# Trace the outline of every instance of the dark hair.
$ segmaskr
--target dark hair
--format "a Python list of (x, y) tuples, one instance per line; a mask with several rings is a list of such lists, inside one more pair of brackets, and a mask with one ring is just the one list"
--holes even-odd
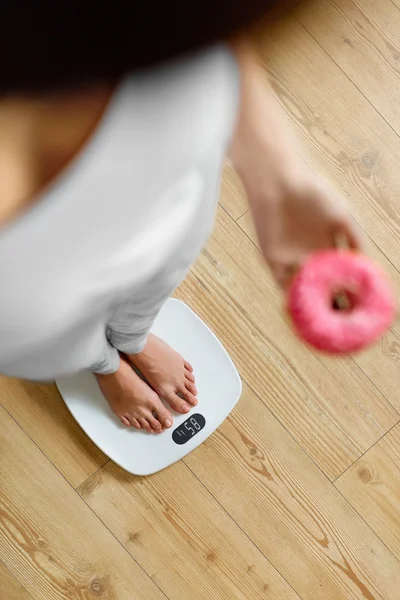
[(128, 71), (149, 66), (229, 37), (249, 26), (264, 14), (282, 4), (282, 0), (146, 0), (95, 0), (12, 0), (0, 3), (0, 95), (16, 92), (38, 92), (66, 86), (73, 86), (98, 80), (114, 80)]

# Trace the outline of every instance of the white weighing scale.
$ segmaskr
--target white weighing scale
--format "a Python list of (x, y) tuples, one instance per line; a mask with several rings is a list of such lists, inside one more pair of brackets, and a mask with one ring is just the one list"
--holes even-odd
[(94, 376), (89, 372), (82, 372), (74, 376), (57, 380), (56, 384), (68, 408), (81, 427), (97, 446), (116, 463), (129, 472), (136, 475), (150, 475), (171, 465), (192, 451), (210, 436), (228, 416), (240, 398), (242, 387), (239, 375), (229, 356), (218, 339), (202, 320), (183, 302), (170, 298), (162, 308), (151, 331), (164, 340), (193, 365), (198, 391), (198, 405), (188, 414), (183, 415), (171, 411), (174, 419), (173, 426), (159, 434), (149, 434), (144, 431), (122, 425), (118, 418), (111, 412), (99, 389)]

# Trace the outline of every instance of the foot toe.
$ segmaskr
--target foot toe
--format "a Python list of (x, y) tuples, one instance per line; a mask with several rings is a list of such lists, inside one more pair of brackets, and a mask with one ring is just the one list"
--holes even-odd
[(149, 414), (145, 416), (150, 425), (153, 431), (157, 433), (161, 433), (163, 429), (163, 428), (159, 420), (152, 415), (154, 414), (149, 413)]
[(128, 418), (124, 416), (120, 416), (120, 421), (121, 419), (122, 424), (128, 427), (132, 426), (131, 425), (131, 424)]
[(191, 364), (189, 362), (185, 361), (184, 360), (184, 365), (187, 370), (192, 373), (193, 372), (193, 368)]
[(145, 418), (141, 417), (137, 419), (138, 420), (142, 428), (145, 429), (148, 433), (152, 433), (152, 429), (149, 422)]
[(186, 384), (186, 387), (182, 387), (178, 392), (179, 396), (180, 396), (187, 402), (191, 405), (193, 406), (197, 405), (198, 401), (194, 394), (190, 392)]
[(187, 413), (190, 411), (190, 407), (178, 394), (174, 393), (167, 395), (166, 399), (173, 410), (180, 413)]
[(153, 410), (156, 415), (158, 420), (162, 425), (163, 427), (167, 429), (171, 427), (173, 422), (172, 416), (168, 410), (162, 403), (159, 399), (156, 407)]
[(185, 400), (192, 406), (196, 406), (198, 403), (197, 397), (187, 390), (182, 394)]
[(192, 383), (195, 383), (195, 377), (192, 372), (191, 372), (186, 369), (185, 370), (185, 378)]
[(129, 422), (129, 424), (137, 429), (141, 429), (141, 426), (138, 420), (133, 415), (128, 413), (128, 414), (125, 415), (125, 419)]
[(192, 394), (193, 396), (197, 396), (198, 395), (198, 391), (195, 385), (190, 381), (186, 380), (185, 382), (186, 390)]

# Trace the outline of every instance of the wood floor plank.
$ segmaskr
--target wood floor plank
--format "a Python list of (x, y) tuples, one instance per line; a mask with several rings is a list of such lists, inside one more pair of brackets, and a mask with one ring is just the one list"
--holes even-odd
[(317, 1), (307, 0), (299, 8), (296, 14), (298, 19), (395, 130), (400, 134), (400, 37), (400, 12), (390, 0), (321, 0)]
[[(346, 359), (326, 359), (310, 352), (295, 339), (283, 314), (281, 297), (260, 260), (260, 254), (243, 231), (247, 204), (236, 175), (226, 166), (214, 236), (179, 293), (214, 330), (230, 352), (246, 381), (241, 402), (223, 426), (193, 453), (172, 468), (147, 479), (133, 478), (113, 464), (88, 440), (68, 412), (54, 388), (0, 379), (0, 420), (0, 561), (0, 597), (23, 600), (173, 600), (262, 600), (398, 600), (400, 584), (400, 531), (399, 527), (400, 471), (400, 425), (384, 435), (400, 418), (399, 320), (378, 347), (356, 358), (357, 364)], [(303, 145), (306, 161), (326, 175), (349, 200), (365, 230), (393, 266), (388, 265), (400, 297), (400, 226), (399, 125), (398, 0), (314, 0), (296, 13), (302, 22), (290, 19), (265, 33), (260, 43), (273, 85)], [(70, 486), (79, 487), (82, 498)]]
[[(352, 0), (355, 5), (360, 9), (372, 25), (385, 40), (387, 50), (391, 53), (391, 57), (398, 63), (399, 58), (397, 53), (399, 50), (399, 43), (398, 30), (400, 7), (399, 0), (381, 0), (379, 3), (374, 0)], [(399, 72), (398, 64), (397, 64), (397, 72)]]
[(161, 600), (166, 598), (156, 586), (102, 524), (90, 509), (6, 411), (0, 407), (0, 487), (0, 559), (31, 595), (34, 600), (84, 600), (98, 596), (106, 600), (130, 600), (134, 599)]
[(3, 600), (32, 600), (32, 597), (4, 565), (0, 563), (0, 588)]
[(1, 377), (0, 382), (0, 402), (28, 434), (69, 482), (74, 488), (79, 485), (108, 461), (107, 457), (93, 444), (73, 418), (61, 398), (55, 385), (39, 384)]
[[(383, 335), (377, 344), (363, 352), (353, 355), (352, 359), (357, 364), (397, 411), (400, 413), (400, 316), (389, 331)], [(372, 258), (386, 270), (397, 298), (400, 298), (400, 274), (379, 250), (371, 243), (369, 253)], [(251, 215), (249, 211), (236, 222), (258, 248), (259, 246)]]
[(248, 209), (248, 205), (244, 190), (239, 178), (235, 171), (229, 163), (226, 163), (223, 170), (219, 200), (220, 203), (235, 221), (244, 214)]
[(400, 583), (400, 564), (342, 496), (322, 474), (255, 395), (245, 384), (244, 393), (238, 407), (218, 431), (201, 446), (198, 451), (187, 456), (185, 461), (221, 504), (271, 561), (303, 599), (341, 600), (397, 600)]
[(279, 97), (284, 110), (289, 117), (297, 133), (305, 155), (316, 169), (327, 176), (348, 199), (357, 213), (363, 227), (370, 237), (400, 271), (400, 214), (398, 208), (398, 199), (400, 195), (400, 179), (398, 175), (398, 157), (400, 153), (400, 138), (301, 24), (292, 19), (284, 22), (259, 40), (260, 49), (268, 69), (271, 82)]
[(187, 301), (214, 330), (227, 348), (243, 376), (260, 395), (265, 403), (327, 475), (333, 480), (376, 442), (399, 418), (399, 414), (354, 363), (348, 359), (323, 357), (312, 352), (297, 340), (290, 328), (283, 307), (283, 300), (262, 262), (259, 252), (237, 224), (221, 208), (218, 212), (214, 233), (206, 249), (189, 277), (178, 292), (178, 296)]
[(78, 489), (88, 504), (171, 600), (233, 600), (244, 600), (260, 598), (275, 600), (300, 600), (298, 596), (282, 578), (261, 553), (221, 508), (185, 465), (181, 462), (153, 476), (145, 478), (132, 477), (111, 462)]
[(336, 481), (336, 486), (382, 540), (395, 556), (400, 560), (400, 424), (394, 428)]

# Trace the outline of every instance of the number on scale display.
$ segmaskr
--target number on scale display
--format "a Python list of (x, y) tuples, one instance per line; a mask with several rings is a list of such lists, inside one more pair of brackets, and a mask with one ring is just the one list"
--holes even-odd
[(172, 438), (175, 443), (179, 445), (183, 445), (205, 427), (206, 421), (203, 415), (199, 414), (195, 414), (190, 417), (182, 424), (174, 430), (172, 434)]

